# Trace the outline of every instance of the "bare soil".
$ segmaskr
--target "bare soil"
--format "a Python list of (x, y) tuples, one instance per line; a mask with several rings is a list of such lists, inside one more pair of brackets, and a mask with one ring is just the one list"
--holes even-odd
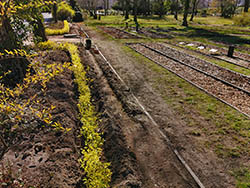
[[(198, 136), (189, 134), (194, 129), (187, 125), (187, 121), (183, 118), (182, 114), (178, 114), (173, 107), (167, 104), (164, 99), (170, 91), (165, 87), (169, 83), (160, 84), (155, 81), (163, 76), (148, 66), (143, 61), (139, 62), (136, 58), (124, 51), (124, 46), (117, 42), (108, 40), (97, 32), (84, 27), (92, 39), (94, 44), (98, 45), (101, 50), (124, 81), (122, 82), (98, 53), (94, 50), (87, 51), (83, 48), (79, 47), (82, 62), (86, 68), (87, 74), (90, 79), (90, 84), (92, 99), (100, 118), (100, 129), (103, 133), (105, 141), (103, 148), (104, 152), (103, 160), (111, 163), (112, 176), (111, 187), (128, 188), (175, 188), (181, 188), (198, 187), (195, 181), (174, 154), (173, 149), (178, 150), (188, 164), (199, 178), (206, 188), (228, 188), (235, 187), (235, 180), (229, 172), (233, 168), (248, 160), (246, 155), (244, 159), (224, 158), (219, 158), (211, 148), (206, 148), (202, 145), (208, 138), (202, 134)], [(56, 108), (53, 112), (55, 119), (60, 121), (65, 127), (72, 128), (70, 132), (62, 134), (52, 131), (51, 128), (45, 127), (40, 122), (35, 120), (27, 126), (22, 128), (19, 136), (12, 140), (9, 148), (0, 161), (0, 165), (4, 166), (2, 173), (6, 169), (12, 169), (12, 175), (14, 179), (24, 182), (28, 186), (51, 188), (83, 187), (81, 181), (83, 173), (78, 162), (82, 140), (78, 137), (80, 125), (78, 118), (77, 101), (77, 87), (73, 81), (73, 73), (69, 70), (48, 83), (48, 90), (46, 96), (39, 96), (45, 106), (53, 104)], [(45, 63), (70, 61), (68, 54), (62, 51), (49, 52), (43, 57)], [(189, 115), (196, 116), (203, 127), (212, 127), (208, 122), (191, 110)], [(144, 110), (139, 106), (134, 96), (136, 96), (157, 123), (157, 125), (146, 115)], [(29, 88), (26, 98), (37, 92), (37, 87)], [(161, 94), (163, 90), (167, 94)], [(166, 136), (170, 141), (166, 140)]]
[[(230, 171), (242, 164), (247, 164), (247, 158), (219, 158), (212, 148), (204, 147), (204, 143), (209, 139), (206, 135), (193, 135), (189, 133), (195, 129), (187, 124), (188, 120), (183, 119), (182, 114), (176, 114), (175, 110), (165, 102), (164, 98), (172, 91), (165, 90), (165, 96), (160, 91), (164, 90), (164, 85), (155, 87), (156, 83), (155, 80), (160, 79), (161, 75), (151, 69), (143, 62), (139, 62), (131, 55), (125, 53), (122, 45), (116, 42), (105, 39), (105, 37), (85, 27), (85, 29), (92, 38), (95, 44), (97, 44), (108, 60), (124, 80), (130, 89), (145, 107), (155, 120), (160, 127), (155, 127), (145, 116), (145, 114), (138, 111), (138, 106), (131, 98), (131, 94), (122, 87), (117, 78), (113, 76), (110, 70), (101, 58), (96, 55), (97, 61), (107, 79), (110, 86), (122, 105), (124, 110), (132, 121), (137, 124), (133, 126), (133, 131), (129, 130), (130, 124), (121, 127), (124, 133), (127, 143), (136, 157), (138, 174), (142, 174), (141, 180), (143, 187), (196, 187), (192, 180), (182, 167), (178, 167), (179, 164), (175, 157), (172, 155), (168, 145), (159, 133), (159, 129), (171, 140), (172, 147), (177, 148), (181, 154), (206, 187), (223, 187), (227, 188), (231, 187), (235, 187), (235, 180)], [(197, 120), (202, 126), (207, 128), (211, 127), (210, 122), (201, 117), (195, 112), (190, 111), (190, 116), (195, 116)], [(126, 105), (131, 104), (135, 105), (137, 110), (134, 112)]]
[[(52, 113), (55, 121), (59, 121), (65, 127), (73, 129), (70, 132), (61, 134), (48, 127), (44, 127), (43, 123), (36, 118), (31, 122), (26, 122), (25, 126), (20, 126), (18, 129), (17, 135), (12, 135), (12, 139), (7, 142), (9, 146), (8, 150), (6, 151), (0, 161), (1, 173), (4, 174), (8, 181), (7, 185), (2, 185), (2, 187), (12, 187), (11, 182), (16, 181), (20, 183), (24, 183), (25, 187), (33, 186), (37, 188), (62, 187), (78, 187), (81, 180), (82, 174), (78, 161), (80, 154), (81, 141), (78, 135), (80, 124), (78, 120), (77, 98), (76, 87), (73, 81), (73, 73), (68, 70), (61, 75), (49, 82), (47, 86), (48, 89), (45, 96), (38, 95), (38, 99), (42, 101), (42, 105), (47, 106), (53, 105), (57, 107)], [(51, 63), (55, 62), (59, 63), (71, 61), (68, 54), (62, 51), (54, 51), (46, 54), (43, 58), (43, 63)], [(28, 89), (23, 98), (29, 98), (39, 91), (38, 87), (35, 86)], [(4, 182), (1, 178), (0, 182)]]

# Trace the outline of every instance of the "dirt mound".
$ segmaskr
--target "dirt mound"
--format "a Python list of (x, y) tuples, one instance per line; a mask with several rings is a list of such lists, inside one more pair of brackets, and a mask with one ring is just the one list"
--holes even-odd
[(2, 76), (6, 73), (9, 72), (6, 76), (5, 75), (1, 81), (2, 85), (3, 84), (7, 87), (15, 87), (16, 85), (17, 84), (22, 82), (25, 76), (27, 68), (28, 68), (29, 62), (27, 59), (23, 58), (9, 58), (7, 59), (0, 59), (0, 76)]
[[(91, 54), (85, 50), (82, 49), (80, 52), (83, 62), (89, 67), (87, 73), (88, 73), (88, 77), (92, 80), (91, 85), (91, 91), (93, 98), (94, 103), (96, 106), (96, 110), (100, 115), (100, 127), (103, 133), (103, 136), (105, 140), (104, 147), (104, 155), (107, 161), (111, 162), (112, 179), (111, 183), (112, 187), (129, 188), (129, 187), (134, 188), (141, 187), (141, 176), (137, 164), (136, 157), (129, 147), (126, 140), (122, 127), (126, 126), (125, 125), (124, 113), (121, 114), (122, 108), (121, 104), (117, 100), (107, 81), (102, 72), (95, 63), (95, 60)], [(130, 123), (128, 119), (125, 123)]]
[[(78, 187), (81, 180), (82, 174), (78, 160), (80, 156), (81, 139), (78, 137), (80, 124), (77, 118), (78, 117), (77, 100), (77, 94), (74, 92), (76, 87), (73, 81), (73, 73), (69, 70), (68, 70), (51, 81), (47, 84), (47, 91), (45, 95), (39, 95), (38, 98), (44, 106), (48, 106), (52, 105), (56, 106), (52, 113), (55, 121), (60, 121), (63, 127), (72, 128), (72, 130), (67, 133), (61, 133), (54, 131), (49, 127), (45, 127), (41, 121), (34, 119), (30, 122), (26, 122), (24, 126), (20, 126), (17, 135), (12, 135), (13, 139), (11, 143), (9, 143), (9, 148), (3, 156), (0, 162), (3, 166), (2, 173), (6, 175), (0, 178), (0, 182), (5, 178), (9, 176), (11, 177), (5, 186), (8, 187), (14, 181), (21, 183), (28, 187), (31, 186), (47, 188), (52, 187), (61, 187), (65, 188), (70, 187)], [(69, 61), (70, 59), (65, 52), (54, 51), (45, 55), (43, 63), (48, 63), (55, 62), (59, 63)], [(31, 86), (24, 97), (28, 98), (37, 92), (37, 87), (32, 88)]]

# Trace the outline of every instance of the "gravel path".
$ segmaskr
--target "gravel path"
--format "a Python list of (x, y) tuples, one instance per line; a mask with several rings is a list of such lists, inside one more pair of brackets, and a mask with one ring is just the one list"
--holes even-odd
[[(192, 82), (198, 86), (198, 87), (202, 88), (207, 92), (219, 98), (229, 104), (235, 107), (244, 113), (250, 115), (250, 99), (249, 95), (230, 86), (225, 85), (223, 83), (203, 74), (192, 69), (188, 67), (161, 55), (158, 53), (151, 50), (139, 44), (132, 44), (128, 45), (135, 50), (140, 53), (163, 66), (167, 69), (173, 72), (187, 80)], [(190, 57), (184, 55), (177, 52), (172, 54), (179, 58), (183, 58), (184, 61)], [(152, 44), (151, 46), (160, 46)], [(170, 55), (171, 51), (167, 54)], [(165, 48), (162, 46), (162, 50)], [(243, 83), (242, 86), (246, 86)], [(214, 72), (217, 74), (219, 72)]]
[[(194, 43), (194, 44), (197, 49), (190, 49), (186, 47), (187, 43), (181, 44), (180, 44), (177, 42), (164, 42), (167, 44), (171, 45), (187, 50), (211, 57), (217, 59), (224, 61), (228, 63), (232, 64), (248, 69), (250, 69), (250, 55), (247, 59), (248, 54), (244, 54), (243, 58), (240, 57), (236, 55), (234, 55), (240, 52), (234, 52), (233, 58), (228, 57), (227, 54), (226, 49), (223, 50), (225, 51), (221, 51), (221, 50), (217, 48), (218, 52), (218, 54), (214, 55), (209, 51), (212, 48), (207, 48), (207, 46), (202, 44), (198, 44)], [(204, 47), (204, 49), (200, 50), (199, 51), (198, 47)]]
[(179, 51), (165, 44), (164, 45), (157, 43), (151, 43), (146, 45), (160, 51), (164, 53), (170, 57), (180, 61), (186, 64), (191, 66), (208, 73), (214, 76), (219, 78), (248, 91), (250, 92), (250, 77), (240, 74), (224, 68), (211, 63), (195, 57)]

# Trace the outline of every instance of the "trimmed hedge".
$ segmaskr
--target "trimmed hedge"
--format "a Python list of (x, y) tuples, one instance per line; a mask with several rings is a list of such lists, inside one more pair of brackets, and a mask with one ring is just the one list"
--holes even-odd
[(67, 20), (64, 20), (64, 27), (61, 29), (47, 29), (49, 28), (45, 29), (46, 34), (49, 35), (62, 35), (68, 33), (69, 33), (70, 29), (70, 28), (69, 24)]
[(75, 13), (75, 12), (69, 4), (68, 4), (64, 1), (60, 2), (58, 5), (57, 14), (57, 18), (60, 20), (65, 20), (69, 18), (72, 19), (74, 17)]
[(58, 45), (54, 42), (48, 41), (49, 42), (40, 43), (38, 46), (45, 50), (46, 46), (49, 49), (61, 49), (68, 50), (70, 54), (72, 61), (73, 65), (70, 69), (74, 72), (75, 77), (75, 81), (78, 85), (78, 90), (80, 95), (78, 102), (78, 107), (80, 115), (80, 120), (82, 124), (80, 131), (80, 136), (84, 138), (85, 146), (81, 152), (83, 156), (79, 161), (86, 174), (83, 180), (87, 188), (110, 188), (109, 184), (111, 180), (111, 176), (112, 174), (109, 168), (110, 164), (101, 161), (102, 153), (102, 147), (105, 140), (101, 137), (101, 133), (98, 132), (98, 119), (94, 107), (91, 102), (91, 93), (89, 88), (87, 84), (88, 81), (84, 67), (78, 54), (78, 49), (76, 45), (71, 44), (67, 43)]

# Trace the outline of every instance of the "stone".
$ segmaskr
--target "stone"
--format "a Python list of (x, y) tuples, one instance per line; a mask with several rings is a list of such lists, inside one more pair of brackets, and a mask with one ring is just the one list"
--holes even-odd
[(205, 47), (203, 46), (198, 46), (200, 47), (196, 47), (201, 50), (205, 49)]
[(217, 49), (211, 49), (208, 51), (214, 53), (218, 51)]
[(191, 43), (190, 43), (185, 46), (190, 46), (190, 47), (195, 45)]

